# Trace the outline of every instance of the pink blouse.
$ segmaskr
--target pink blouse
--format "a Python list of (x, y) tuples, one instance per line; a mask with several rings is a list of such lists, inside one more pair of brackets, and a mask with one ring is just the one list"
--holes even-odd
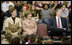
[(27, 19), (23, 21), (23, 30), (24, 30), (23, 34), (25, 35), (29, 34), (28, 35), (32, 34), (36, 34), (37, 29), (37, 25), (35, 21), (33, 20), (27, 20)]

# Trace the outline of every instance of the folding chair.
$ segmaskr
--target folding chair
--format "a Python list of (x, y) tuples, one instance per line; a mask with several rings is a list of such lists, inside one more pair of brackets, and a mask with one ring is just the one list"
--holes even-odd
[(52, 37), (48, 36), (47, 25), (43, 23), (44, 24), (38, 24), (37, 35), (40, 36), (41, 36), (45, 39), (50, 39)]

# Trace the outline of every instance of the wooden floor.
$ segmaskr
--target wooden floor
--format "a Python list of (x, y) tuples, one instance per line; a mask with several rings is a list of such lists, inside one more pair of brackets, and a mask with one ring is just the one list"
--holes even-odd
[(71, 44), (71, 36), (67, 36), (67, 39), (63, 38), (60, 40), (53, 40), (50, 42), (45, 43), (47, 44)]
[[(50, 39), (44, 41), (48, 43), (43, 43), (45, 44), (71, 44), (71, 36), (67, 36), (67, 39), (63, 38), (59, 40), (56, 40)], [(2, 37), (4, 38), (3, 34)], [(20, 43), (21, 43), (21, 42), (20, 41)]]
[(71, 36), (67, 36), (68, 39), (62, 38), (64, 39), (59, 40), (55, 41), (57, 40), (52, 41), (56, 44), (71, 44)]

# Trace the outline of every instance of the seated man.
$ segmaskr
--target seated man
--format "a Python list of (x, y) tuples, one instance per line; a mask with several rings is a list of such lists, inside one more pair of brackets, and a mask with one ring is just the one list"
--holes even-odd
[[(43, 19), (38, 23), (46, 23), (48, 26), (48, 35), (52, 35), (50, 36), (54, 35), (52, 36), (56, 35), (54, 36), (61, 36), (59, 35), (64, 36), (66, 36), (67, 32), (66, 34), (67, 30), (67, 28), (66, 19), (61, 17), (60, 17), (62, 13), (62, 10), (58, 9), (56, 12), (56, 17), (55, 17), (51, 19)], [(51, 33), (49, 34), (49, 30)], [(59, 21), (59, 19), (60, 19), (60, 20)]]
[[(67, 33), (67, 28), (66, 19), (61, 17), (62, 11), (63, 10), (60, 9), (56, 10), (56, 16), (50, 20), (50, 24), (49, 28), (53, 33), (53, 34), (60, 36), (61, 35), (62, 36), (66, 36), (67, 35), (66, 31)], [(56, 33), (57, 34), (55, 34), (55, 33)]]
[(21, 23), (20, 18), (16, 17), (16, 9), (14, 8), (12, 8), (11, 12), (10, 10), (11, 17), (7, 18), (4, 23), (6, 25), (4, 25), (6, 33), (6, 38), (10, 38), (8, 37), (12, 38), (14, 36), (20, 36), (18, 35), (21, 30)]

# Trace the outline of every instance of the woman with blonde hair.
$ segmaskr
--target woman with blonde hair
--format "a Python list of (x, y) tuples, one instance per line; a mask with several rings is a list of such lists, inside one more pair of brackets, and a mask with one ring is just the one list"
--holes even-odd
[(30, 12), (28, 12), (25, 16), (26, 18), (27, 19), (22, 22), (23, 27), (22, 25), (23, 29), (23, 36), (34, 34), (36, 34), (37, 29), (37, 25), (36, 21), (34, 21), (32, 17), (32, 13)]

